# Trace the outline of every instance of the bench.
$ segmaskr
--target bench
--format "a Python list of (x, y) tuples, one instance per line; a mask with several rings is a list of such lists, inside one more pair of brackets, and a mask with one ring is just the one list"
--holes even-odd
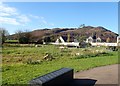
[(67, 68), (61, 68), (61, 69), (54, 71), (50, 73), (44, 75), (31, 80), (29, 83), (30, 86), (68, 86), (68, 82), (69, 84), (73, 79), (73, 69)]

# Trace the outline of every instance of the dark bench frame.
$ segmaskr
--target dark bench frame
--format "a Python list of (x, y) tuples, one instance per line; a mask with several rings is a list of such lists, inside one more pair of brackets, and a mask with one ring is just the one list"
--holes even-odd
[(29, 83), (30, 86), (68, 86), (68, 82), (69, 84), (73, 79), (73, 69), (69, 68), (61, 68), (61, 69), (54, 71), (50, 73), (44, 75), (31, 80)]

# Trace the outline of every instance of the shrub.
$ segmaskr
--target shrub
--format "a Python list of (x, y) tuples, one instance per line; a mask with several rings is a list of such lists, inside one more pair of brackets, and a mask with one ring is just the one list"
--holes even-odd
[(21, 37), (20, 39), (19, 37), (19, 43), (24, 44), (30, 43), (29, 42), (29, 38), (25, 37)]
[(112, 56), (113, 54), (105, 52), (99, 52), (97, 53), (92, 53), (84, 54), (77, 56), (75, 56), (75, 59), (88, 58), (101, 56)]
[(79, 43), (80, 48), (90, 47), (92, 45), (90, 43), (82, 42)]
[(50, 61), (52, 61), (54, 59), (52, 55), (50, 53), (46, 53), (46, 54), (43, 58), (43, 60)]
[(107, 46), (109, 47), (105, 48), (113, 51), (118, 51), (118, 47), (116, 46)]
[(40, 60), (34, 60), (31, 58), (27, 58), (29, 59), (25, 62), (28, 64), (41, 64), (43, 62)]

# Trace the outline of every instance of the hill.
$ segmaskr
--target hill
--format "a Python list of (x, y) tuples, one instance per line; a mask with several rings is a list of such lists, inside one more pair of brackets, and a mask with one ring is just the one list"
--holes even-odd
[[(42, 40), (43, 39), (48, 40), (53, 42), (60, 36), (68, 37), (69, 34), (70, 38), (74, 38), (80, 41), (83, 40), (84, 40), (90, 36), (94, 37), (92, 36), (96, 35), (94, 36), (99, 37), (102, 39), (102, 42), (106, 42), (106, 40), (109, 36), (110, 40), (110, 42), (116, 42), (116, 40), (117, 36), (119, 35), (103, 27), (99, 26), (100, 27), (85, 26), (81, 28), (59, 28), (47, 29), (43, 29), (35, 30), (28, 33), (32, 36), (30, 37), (32, 42), (41, 42)], [(12, 39), (17, 39), (17, 34), (14, 34), (10, 36), (8, 37)]]

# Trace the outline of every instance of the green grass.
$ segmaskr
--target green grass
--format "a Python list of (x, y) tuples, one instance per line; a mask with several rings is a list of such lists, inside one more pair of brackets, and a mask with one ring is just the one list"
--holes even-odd
[(4, 42), (19, 42), (19, 40), (7, 40)]
[[(96, 67), (106, 65), (117, 64), (118, 62), (118, 54), (115, 50), (115, 52), (108, 51), (104, 49), (106, 48), (101, 47), (85, 48), (87, 49), (81, 48), (83, 49), (79, 48), (67, 49), (67, 48), (62, 50), (55, 46), (49, 45), (50, 46), (45, 46), (34, 48), (36, 47), (4, 47), (3, 50), (3, 54), (2, 75), (3, 80), (2, 81), (3, 84), (28, 84), (29, 81), (34, 78), (45, 74), (63, 67), (66, 67), (73, 68), (75, 72), (86, 70)], [(44, 57), (45, 53), (49, 53), (56, 59), (54, 59), (51, 61), (44, 61), (41, 59)], [(39, 60), (43, 61), (40, 64), (28, 64), (24, 62), (28, 60), (28, 58), (30, 58), (34, 61)], [(88, 55), (90, 54), (95, 55), (101, 53), (101, 52), (105, 52), (108, 53), (107, 55), (105, 54), (92, 57), (89, 56), (84, 58), (77, 58), (75, 57), (79, 57), (82, 55)], [(80, 53), (80, 55), (76, 56), (76, 53)]]

